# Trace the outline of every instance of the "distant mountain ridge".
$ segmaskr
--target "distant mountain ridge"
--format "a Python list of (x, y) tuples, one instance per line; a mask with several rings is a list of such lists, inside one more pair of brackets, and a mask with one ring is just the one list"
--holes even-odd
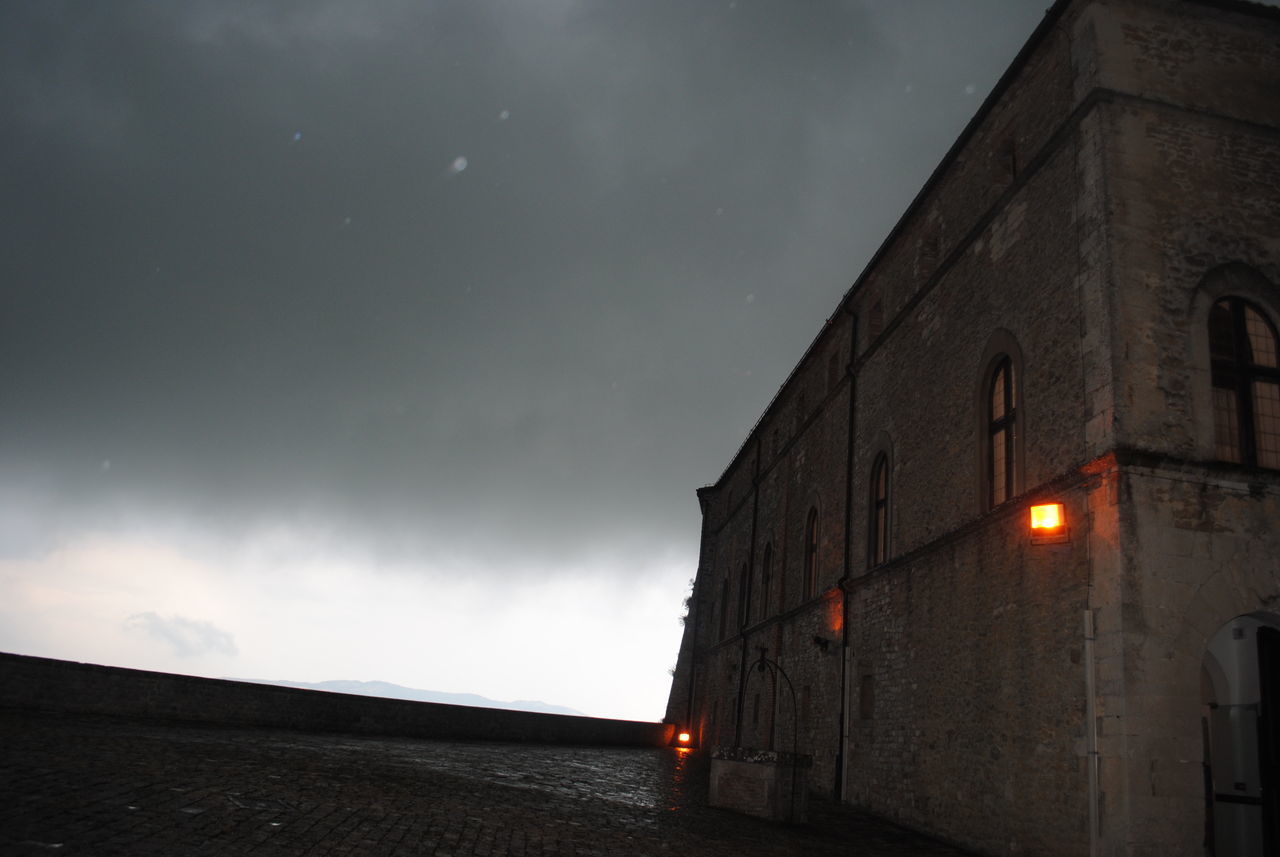
[(232, 680), (313, 690), (425, 702), (565, 715), (584, 716), (583, 712), (567, 707), (532, 700), (496, 701), (477, 694), (440, 692), (406, 687), (382, 681), (334, 680), (319, 682), (301, 682), (284, 680), (247, 679), (237, 678)]

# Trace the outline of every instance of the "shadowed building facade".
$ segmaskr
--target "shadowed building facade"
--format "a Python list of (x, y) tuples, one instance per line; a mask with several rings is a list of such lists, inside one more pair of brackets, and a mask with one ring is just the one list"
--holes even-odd
[[(914, 827), (995, 855), (1280, 855), (1280, 653), (1280, 56), (1280, 11), (1230, 0), (1065, 0), (1056, 3), (806, 352), (717, 482), (698, 491), (703, 517), (699, 564), (668, 708), (668, 721), (690, 728), (696, 742), (812, 753), (812, 785)], [(1064, 524), (1046, 533), (1031, 529), (1031, 506), (1058, 503)]]

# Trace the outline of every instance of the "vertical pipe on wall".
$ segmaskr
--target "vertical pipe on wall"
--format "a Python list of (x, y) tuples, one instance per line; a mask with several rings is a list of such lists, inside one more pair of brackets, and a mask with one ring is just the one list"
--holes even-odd
[(747, 626), (750, 622), (750, 612), (749, 595), (755, 568), (754, 555), (757, 532), (762, 440), (757, 436), (755, 446), (755, 457), (752, 476), (752, 516), (745, 579), (739, 583), (747, 589), (745, 593), (739, 592), (740, 607), (744, 604), (739, 620), (739, 634), (741, 638), (741, 648), (738, 681), (738, 693), (735, 734), (735, 746), (742, 747), (742, 732), (745, 701), (746, 675), (748, 660), (748, 643)]
[(856, 354), (858, 316), (850, 309), (848, 313), (850, 327), (849, 344), (850, 349), (845, 371), (848, 387), (845, 511), (843, 572), (840, 583), (842, 638), (841, 643), (839, 728), (835, 778), (835, 794), (838, 800), (845, 800), (846, 766), (849, 730), (849, 695), (851, 684), (849, 680), (850, 644), (849, 590), (848, 583), (851, 576), (852, 560), (853, 488), (855, 432), (855, 378), (852, 370)]
[(1098, 857), (1100, 836), (1099, 815), (1099, 763), (1095, 691), (1094, 643), (1095, 635), (1093, 612), (1087, 608), (1083, 615), (1084, 633), (1085, 707), (1087, 745), (1089, 848), (1090, 857)]

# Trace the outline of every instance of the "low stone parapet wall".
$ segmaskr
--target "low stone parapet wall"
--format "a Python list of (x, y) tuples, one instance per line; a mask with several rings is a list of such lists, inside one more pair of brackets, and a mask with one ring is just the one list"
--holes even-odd
[(670, 743), (673, 727), (665, 724), (398, 700), (120, 668), (5, 653), (0, 653), (0, 706), (82, 714), (94, 714), (182, 722), (446, 739), (636, 746), (663, 746)]

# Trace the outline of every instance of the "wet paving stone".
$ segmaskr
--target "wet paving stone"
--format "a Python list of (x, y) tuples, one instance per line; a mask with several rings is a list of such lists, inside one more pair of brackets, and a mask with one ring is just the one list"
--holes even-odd
[(962, 857), (965, 853), (830, 801), (813, 800), (809, 825), (787, 826), (708, 808), (706, 755), (670, 749), (577, 747), (306, 734), (0, 711), (0, 855), (310, 855), (432, 855), (436, 857), (507, 857), (649, 855), (834, 855)]

